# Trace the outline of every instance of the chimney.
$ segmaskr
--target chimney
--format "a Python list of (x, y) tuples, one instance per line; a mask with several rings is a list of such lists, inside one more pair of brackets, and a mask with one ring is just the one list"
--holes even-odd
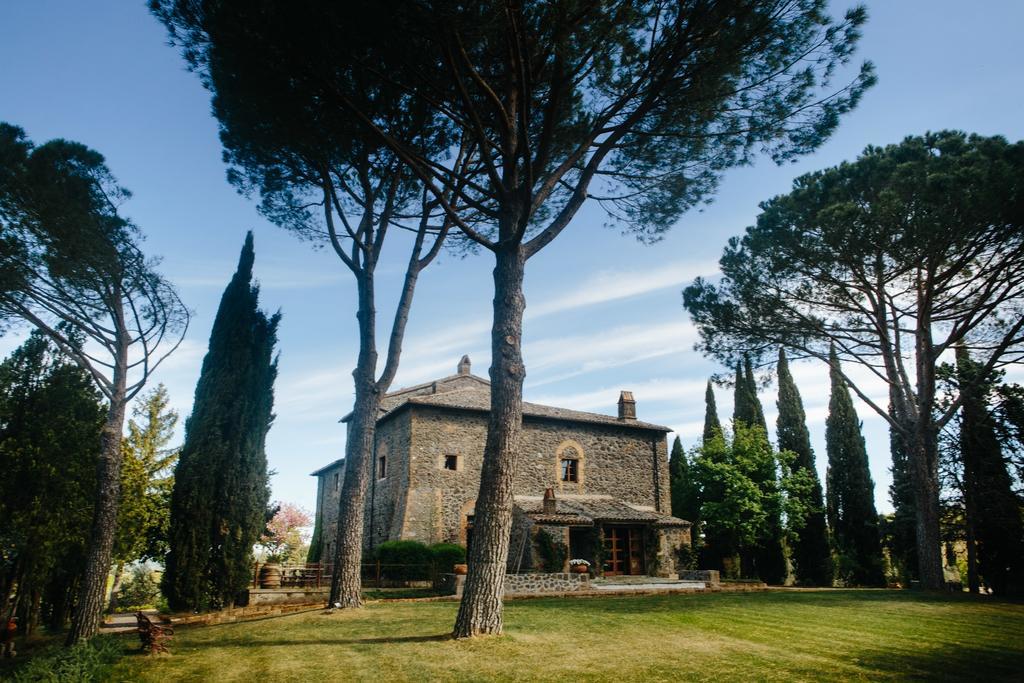
[(618, 420), (636, 420), (636, 404), (631, 391), (621, 391), (618, 403)]
[(555, 514), (557, 510), (557, 502), (555, 497), (553, 488), (546, 488), (544, 494), (542, 510), (543, 514), (549, 515), (550, 514)]
[(471, 364), (470, 359), (468, 355), (464, 355), (459, 362), (457, 368), (457, 375), (470, 375)]

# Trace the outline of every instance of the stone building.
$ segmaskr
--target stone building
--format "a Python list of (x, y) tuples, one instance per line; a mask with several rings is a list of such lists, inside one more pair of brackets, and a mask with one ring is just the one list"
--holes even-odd
[[(515, 481), (514, 526), (509, 559), (509, 571), (564, 571), (570, 558), (589, 560), (599, 575), (640, 574), (674, 576), (679, 550), (690, 543), (690, 523), (671, 516), (666, 436), (670, 429), (636, 420), (635, 401), (629, 392), (620, 393), (618, 417), (525, 403), (521, 444)], [(455, 375), (389, 393), (383, 400), (377, 426), (373, 472), (367, 496), (364, 540), (368, 548), (395, 539), (471, 544), (475, 501), (479, 488), (490, 401), (490, 382), (471, 373), (469, 357), (462, 357)], [(323, 531), (325, 557), (332, 557), (344, 461), (339, 460), (311, 473), (318, 478), (317, 514)]]

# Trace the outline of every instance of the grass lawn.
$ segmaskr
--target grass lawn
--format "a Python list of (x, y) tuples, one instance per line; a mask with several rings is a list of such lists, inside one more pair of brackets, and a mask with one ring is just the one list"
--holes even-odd
[(179, 629), (168, 657), (125, 656), (114, 669), (112, 681), (255, 681), (370, 680), (379, 682), (437, 680), (597, 680), (620, 681), (679, 680), (772, 680), (877, 679), (1020, 680), (1024, 677), (1024, 605), (983, 598), (949, 597), (894, 591), (829, 591), (526, 600), (506, 604), (506, 636), (455, 642), (447, 638), (458, 606), (454, 603), (378, 603), (356, 612), (310, 612), (252, 622)]

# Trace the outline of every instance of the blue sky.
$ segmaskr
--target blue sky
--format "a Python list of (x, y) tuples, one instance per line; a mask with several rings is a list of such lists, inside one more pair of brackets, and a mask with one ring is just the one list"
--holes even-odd
[[(20, 125), (38, 143), (58, 136), (80, 141), (103, 153), (117, 178), (135, 194), (123, 209), (147, 233), (146, 252), (164, 257), (162, 267), (195, 314), (186, 343), (158, 373), (183, 417), (188, 414), (212, 319), (221, 293), (234, 268), (245, 230), (254, 230), (263, 307), (283, 310), (275, 422), (267, 443), (274, 498), (313, 507), (316, 483), (307, 473), (343, 454), (344, 432), (336, 418), (348, 411), (356, 346), (354, 286), (340, 262), (260, 218), (252, 200), (239, 196), (227, 182), (209, 99), (140, 0), (4, 0), (0, 14), (0, 120)], [(604, 227), (601, 212), (585, 208), (562, 236), (529, 263), (526, 284), (527, 310), (524, 334), (527, 400), (612, 414), (620, 388), (634, 391), (640, 419), (673, 426), (689, 448), (700, 433), (705, 378), (721, 369), (692, 350), (696, 335), (681, 307), (680, 289), (698, 275), (713, 275), (725, 240), (755, 221), (758, 202), (788, 190), (795, 176), (853, 158), (867, 145), (897, 142), (906, 135), (947, 128), (1024, 139), (1024, 53), (1020, 38), (1024, 6), (1019, 0), (991, 0), (973, 3), (932, 0), (868, 2), (869, 19), (857, 58), (874, 60), (880, 80), (827, 144), (812, 155), (779, 168), (767, 160), (727, 173), (711, 206), (685, 216), (663, 242), (648, 247)], [(471, 356), (475, 373), (485, 376), (489, 362), (490, 258), (442, 256), (421, 278), (396, 387), (451, 374), (463, 352)], [(824, 471), (824, 422), (828, 396), (827, 371), (808, 362), (793, 367), (807, 410), (820, 470)], [(890, 510), (887, 433), (881, 420), (860, 404), (880, 510)], [(388, 320), (407, 245), (397, 243), (381, 272), (381, 319)], [(731, 415), (732, 392), (717, 390), (721, 417)], [(776, 414), (773, 387), (761, 395), (771, 425)], [(7, 354), (19, 339), (0, 337), (0, 353)]]

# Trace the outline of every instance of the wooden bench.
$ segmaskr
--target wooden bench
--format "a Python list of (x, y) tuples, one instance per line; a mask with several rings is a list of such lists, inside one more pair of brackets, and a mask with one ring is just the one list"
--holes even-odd
[(139, 637), (142, 645), (142, 650), (149, 653), (168, 653), (167, 644), (173, 635), (173, 628), (169, 626), (165, 626), (156, 624), (147, 616), (139, 610), (136, 614)]

